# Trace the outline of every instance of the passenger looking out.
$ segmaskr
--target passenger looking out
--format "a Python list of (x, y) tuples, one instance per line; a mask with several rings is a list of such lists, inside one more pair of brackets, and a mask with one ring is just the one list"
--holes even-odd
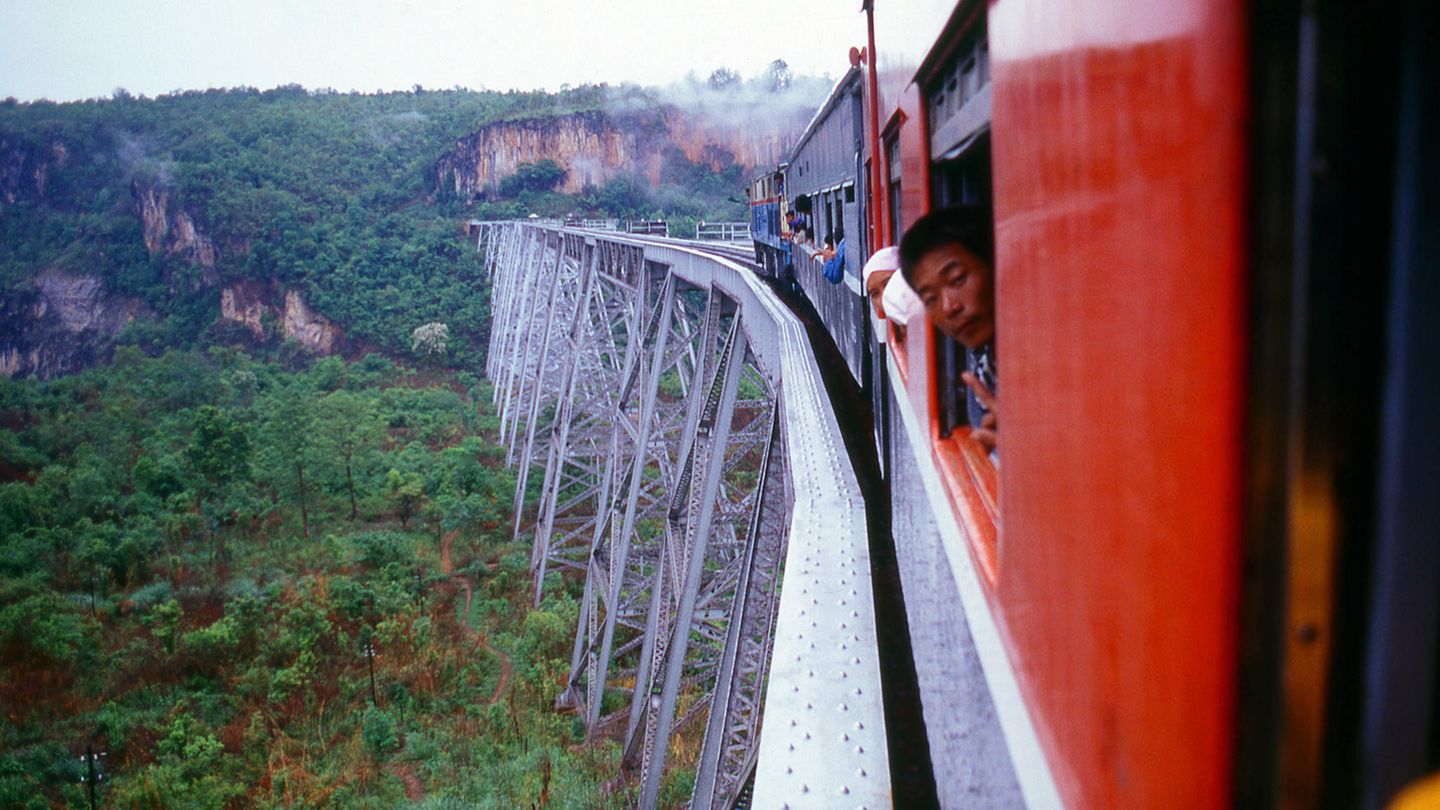
[(900, 246), (901, 273), (918, 296), (935, 328), (965, 346), (967, 371), (961, 375), (968, 392), (967, 409), (973, 437), (990, 453), (996, 449), (998, 426), (998, 368), (995, 342), (994, 246), (993, 226), (988, 211), (979, 207), (963, 206), (935, 211), (921, 218), (904, 234)]
[(803, 196), (796, 198), (790, 230), (792, 241), (797, 244), (805, 244), (810, 242), (812, 237), (809, 213), (811, 207), (808, 199)]
[(826, 280), (833, 284), (839, 284), (843, 280), (846, 269), (845, 240), (843, 230), (833, 235), (827, 235), (824, 248), (819, 255), (823, 262), (822, 271)]
[(835, 245), (836, 241), (833, 233), (827, 233), (824, 238), (822, 246), (818, 252), (818, 258), (822, 261), (827, 261), (833, 258), (835, 254)]
[(887, 318), (882, 297), (891, 278), (899, 268), (899, 250), (895, 247), (886, 247), (875, 252), (867, 261), (862, 270), (862, 281), (872, 307), (879, 318), (883, 319)]

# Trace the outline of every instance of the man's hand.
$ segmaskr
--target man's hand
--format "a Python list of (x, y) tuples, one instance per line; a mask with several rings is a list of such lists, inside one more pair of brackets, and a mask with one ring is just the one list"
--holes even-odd
[(998, 401), (994, 394), (973, 374), (967, 371), (962, 373), (962, 379), (976, 398), (989, 411), (982, 417), (980, 425), (972, 427), (971, 435), (987, 452), (993, 452), (997, 444), (998, 420)]

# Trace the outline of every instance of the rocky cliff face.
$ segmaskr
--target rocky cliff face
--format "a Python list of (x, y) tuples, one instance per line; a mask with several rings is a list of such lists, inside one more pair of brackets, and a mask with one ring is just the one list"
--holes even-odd
[(266, 341), (277, 328), (280, 335), (296, 341), (313, 352), (327, 355), (340, 351), (345, 341), (343, 330), (309, 307), (299, 290), (285, 288), (283, 285), (246, 280), (229, 283), (221, 290), (221, 318), (239, 323), (246, 327), (257, 341)]
[(620, 113), (593, 111), (496, 123), (481, 128), (457, 142), (455, 147), (436, 162), (436, 185), (470, 197), (491, 195), (522, 164), (551, 158), (567, 169), (568, 174), (559, 191), (576, 193), (587, 185), (600, 185), (620, 175), (642, 175), (653, 185), (659, 185), (667, 153), (677, 147), (689, 161), (719, 170), (736, 163), (747, 169), (779, 163), (814, 110), (798, 107), (782, 109), (736, 108), (725, 115), (664, 105), (653, 109)]
[(69, 150), (63, 142), (54, 138), (41, 142), (26, 140), (0, 132), (0, 214), (5, 207), (23, 199), (40, 200), (46, 196), (52, 169), (64, 166), (69, 160)]
[[(219, 257), (219, 252), (211, 239), (198, 231), (192, 217), (182, 207), (172, 210), (170, 189), (159, 186), (146, 184), (136, 181), (131, 183), (131, 192), (136, 204), (137, 212), (142, 221), (144, 242), (151, 255), (179, 256), (212, 272)], [(213, 276), (207, 273), (206, 284), (214, 284)]]
[(142, 301), (108, 293), (101, 278), (93, 274), (76, 273), (52, 268), (31, 279), (29, 283), (0, 295), (0, 372), (10, 377), (31, 376), (46, 379), (77, 371), (96, 363), (108, 361), (113, 353), (115, 336), (132, 320), (150, 314)]
[(569, 171), (559, 190), (575, 194), (588, 184), (601, 185), (624, 168), (658, 183), (661, 167), (661, 122), (655, 117), (647, 122), (631, 116), (620, 125), (602, 112), (587, 112), (564, 116), (497, 123), (482, 128), (460, 140), (452, 150), (437, 161), (437, 183), (451, 187), (458, 194), (473, 196), (494, 192), (502, 179), (514, 173), (519, 165), (549, 158), (557, 161)]

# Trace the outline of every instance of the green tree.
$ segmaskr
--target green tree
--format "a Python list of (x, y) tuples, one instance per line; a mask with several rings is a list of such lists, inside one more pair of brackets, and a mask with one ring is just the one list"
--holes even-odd
[[(197, 410), (192, 420), (192, 433), (187, 453), (190, 464), (200, 479), (200, 499), (202, 506), (208, 503), (220, 506), (231, 487), (249, 479), (251, 472), (251, 447), (247, 428), (229, 412), (212, 405), (204, 405)], [(223, 558), (224, 553), (223, 544), (216, 547), (216, 553)]]
[(403, 473), (392, 467), (386, 476), (386, 494), (394, 506), (396, 516), (400, 518), (403, 527), (408, 525), (408, 520), (422, 508), (425, 498), (423, 482), (419, 474), (413, 472)]
[(264, 449), (263, 457), (271, 473), (271, 491), (274, 499), (276, 491), (273, 481), (288, 479), (293, 472), (295, 492), (300, 510), (303, 537), (310, 537), (310, 525), (305, 472), (314, 443), (315, 411), (309, 394), (297, 384), (292, 384), (278, 391), (262, 404)]
[(721, 67), (714, 70), (706, 81), (711, 90), (720, 90), (735, 89), (739, 87), (741, 77), (739, 73), (733, 69), (726, 67)]
[(346, 487), (351, 505), (351, 520), (358, 519), (358, 505), (355, 491), (353, 467), (358, 453), (378, 446), (383, 435), (383, 430), (373, 400), (349, 391), (341, 390), (326, 395), (320, 403), (319, 421), (321, 438), (328, 450), (343, 463)]

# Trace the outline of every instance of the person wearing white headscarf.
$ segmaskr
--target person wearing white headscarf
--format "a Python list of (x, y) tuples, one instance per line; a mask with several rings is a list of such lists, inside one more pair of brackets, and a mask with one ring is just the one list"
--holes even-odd
[(886, 315), (881, 301), (881, 297), (887, 283), (899, 269), (899, 252), (897, 247), (885, 247), (875, 252), (866, 262), (862, 271), (862, 281), (872, 306), (879, 318), (885, 319)]
[(890, 321), (898, 326), (905, 327), (912, 321), (919, 319), (924, 310), (923, 304), (902, 275), (897, 273), (890, 278), (884, 289), (882, 296), (883, 311)]

